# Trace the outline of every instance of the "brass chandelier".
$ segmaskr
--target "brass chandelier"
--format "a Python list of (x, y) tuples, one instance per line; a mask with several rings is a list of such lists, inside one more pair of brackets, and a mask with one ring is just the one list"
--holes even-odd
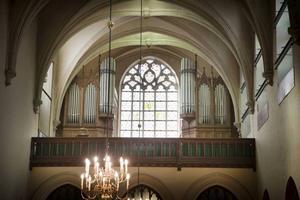
[[(128, 160), (121, 157), (119, 160), (120, 162), (120, 168), (119, 172), (113, 169), (111, 159), (108, 153), (109, 148), (108, 135), (108, 123), (110, 116), (110, 111), (108, 111), (106, 121), (107, 130), (106, 135), (106, 144), (105, 153), (102, 166), (100, 161), (97, 156), (94, 158), (93, 165), (87, 157), (85, 160), (85, 172), (81, 174), (81, 194), (82, 198), (86, 200), (97, 199), (121, 199), (122, 194), (127, 194), (128, 189), (129, 185), (130, 175), (128, 172)], [(109, 3), (110, 12), (109, 17), (109, 21), (107, 25), (109, 29), (109, 67), (108, 71), (111, 72), (111, 41), (112, 35), (111, 33), (113, 25), (112, 20), (112, 0), (110, 0)], [(110, 92), (110, 73), (108, 79), (108, 92)], [(107, 95), (108, 101), (108, 108), (110, 108), (110, 94)]]
[[(83, 199), (87, 200), (94, 199), (97, 197), (101, 199), (121, 199), (120, 195), (120, 186), (126, 185), (125, 192), (127, 192), (129, 185), (130, 175), (128, 172), (128, 160), (121, 157), (120, 160), (120, 171), (119, 173), (112, 168), (112, 163), (108, 154), (106, 154), (103, 160), (103, 167), (100, 167), (100, 163), (97, 156), (94, 158), (93, 173), (90, 173), (91, 163), (89, 159), (85, 159), (85, 173), (81, 174), (81, 195)], [(121, 190), (123, 192), (125, 190)]]

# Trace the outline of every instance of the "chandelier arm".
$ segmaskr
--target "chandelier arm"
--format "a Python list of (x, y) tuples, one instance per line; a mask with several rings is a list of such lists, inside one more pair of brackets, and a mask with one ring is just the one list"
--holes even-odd
[(110, 0), (109, 3), (109, 20), (108, 24), (109, 32), (109, 50), (108, 54), (109, 59), (108, 78), (108, 98), (107, 96), (108, 102), (108, 109), (106, 121), (106, 154), (108, 154), (109, 148), (109, 123), (110, 105), (110, 92), (111, 87), (110, 83), (111, 79), (111, 51), (112, 33), (112, 0)]
[[(113, 111), (113, 103), (111, 107), (111, 100), (113, 100), (114, 88), (111, 88), (111, 73), (113, 61), (111, 58), (112, 54), (111, 50), (112, 44), (112, 29), (113, 25), (112, 20), (112, 0), (109, 0), (109, 20), (108, 24), (109, 32), (109, 48), (108, 55), (109, 59), (108, 64), (108, 77), (107, 81), (108, 89), (107, 87), (109, 93), (106, 98), (107, 102), (108, 110), (106, 120), (106, 141), (104, 163), (103, 167), (101, 167), (98, 161), (98, 157), (94, 157), (94, 171), (90, 170), (91, 164), (90, 160), (87, 157), (85, 160), (85, 173), (81, 174), (81, 197), (85, 200), (90, 200), (95, 199), (98, 197), (102, 199), (113, 199), (116, 197), (120, 200), (119, 194), (119, 190), (120, 184), (126, 182), (126, 195), (128, 190), (130, 175), (128, 172), (128, 160), (121, 157), (120, 160), (120, 171), (119, 173), (112, 168), (112, 163), (108, 154), (109, 150), (109, 125), (110, 115)], [(101, 55), (99, 55), (99, 85), (100, 83), (100, 76), (101, 62), (100, 64)]]
[[(142, 33), (143, 29), (142, 30), (143, 20), (143, 9), (142, 11), (143, 5), (143, 0), (141, 0), (140, 3), (140, 36), (139, 53), (139, 66), (138, 73), (140, 77), (141, 81), (140, 82), (139, 99), (140, 100), (139, 107), (139, 122), (138, 126), (139, 132), (139, 137), (141, 137), (141, 112), (140, 114), (141, 107), (141, 103), (143, 103), (143, 110), (141, 111), (145, 112), (144, 111), (144, 98), (142, 102), (141, 99), (143, 84), (143, 78), (141, 74), (142, 56), (142, 41), (143, 37)], [(144, 113), (143, 114), (142, 112), (142, 114), (144, 118)]]

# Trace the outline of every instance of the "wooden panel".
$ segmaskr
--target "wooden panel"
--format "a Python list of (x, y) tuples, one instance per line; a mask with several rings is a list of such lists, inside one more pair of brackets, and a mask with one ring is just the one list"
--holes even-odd
[[(130, 161), (130, 166), (175, 167), (232, 167), (251, 168), (255, 169), (255, 139), (200, 139), (196, 138), (192, 139), (182, 138), (109, 138), (109, 153), (114, 161), (113, 163), (118, 163), (117, 159), (121, 156), (128, 158)], [(105, 138), (32, 138), (31, 155), (30, 167), (57, 166), (84, 166), (83, 160), (87, 157), (92, 158), (96, 155), (103, 158), (105, 151)]]

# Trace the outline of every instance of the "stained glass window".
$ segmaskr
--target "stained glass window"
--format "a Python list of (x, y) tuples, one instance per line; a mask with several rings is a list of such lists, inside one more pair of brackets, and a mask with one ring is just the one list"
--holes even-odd
[(149, 59), (140, 64), (142, 65), (137, 64), (128, 70), (123, 79), (121, 90), (121, 124), (120, 133), (121, 137), (179, 137), (178, 130), (178, 85), (176, 76), (169, 67), (155, 60)]

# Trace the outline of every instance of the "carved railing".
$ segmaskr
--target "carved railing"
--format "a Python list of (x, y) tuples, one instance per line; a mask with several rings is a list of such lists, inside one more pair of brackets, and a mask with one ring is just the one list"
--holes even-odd
[[(192, 139), (182, 138), (109, 138), (109, 154), (112, 158), (127, 157), (130, 161), (130, 166), (167, 167), (176, 167), (180, 169), (182, 167), (215, 167), (238, 168), (253, 168), (255, 171), (255, 139), (200, 139), (196, 138)], [(93, 158), (96, 155), (100, 157), (104, 157), (105, 147), (105, 138), (32, 138), (30, 162), (30, 167), (71, 166), (83, 166), (85, 157)], [(113, 163), (119, 163), (116, 159)]]

